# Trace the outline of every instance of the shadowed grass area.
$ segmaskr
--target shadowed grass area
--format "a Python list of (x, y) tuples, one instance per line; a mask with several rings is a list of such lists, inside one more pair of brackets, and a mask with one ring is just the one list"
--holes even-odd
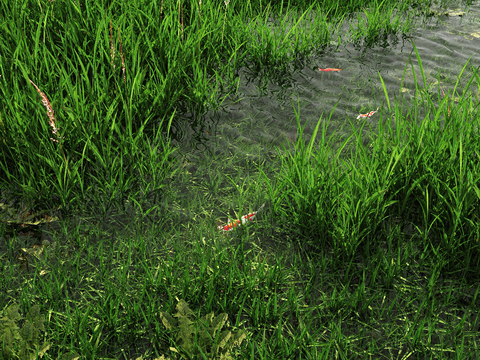
[[(326, 124), (321, 117), (307, 146), (297, 112), (298, 133), (294, 154), (282, 153), (268, 167), (260, 154), (250, 159), (213, 154), (196, 159), (169, 146), (173, 137), (180, 140), (185, 113), (202, 114), (208, 107), (216, 107), (236, 86), (235, 71), (249, 61), (281, 67), (292, 60), (289, 52), (306, 53), (329, 42), (328, 20), (339, 21), (366, 4), (339, 2), (329, 10), (322, 4), (297, 4), (317, 12), (317, 36), (312, 37), (295, 27), (278, 39), (265, 29), (265, 47), (260, 46), (244, 20), (254, 15), (265, 20), (274, 6), (251, 2), (114, 2), (107, 4), (55, 0), (40, 2), (1, 2), (1, 14), (13, 13), (1, 42), (0, 184), (4, 198), (0, 236), (0, 311), (4, 311), (0, 333), (2, 357), (25, 358), (40, 349), (44, 359), (104, 359), (219, 358), (219, 351), (238, 359), (420, 358), (471, 359), (478, 358), (479, 304), (479, 158), (477, 105), (467, 92), (474, 81), (480, 86), (476, 68), (457, 103), (450, 101), (468, 64), (461, 71), (452, 94), (439, 93), (437, 110), (428, 90), (419, 85), (417, 77), (426, 84), (421, 58), (412, 40), (421, 73), (414, 73), (416, 94), (412, 107), (391, 99), (383, 86), (389, 109), (378, 109), (378, 136), (366, 146), (351, 122), (352, 133), (333, 154), (326, 136)], [(427, 10), (415, 2), (384, 4), (385, 10), (369, 18), (369, 32), (383, 31), (374, 25), (390, 18), (390, 8)], [(219, 231), (218, 226), (259, 210), (254, 219), (227, 232)], [(350, 144), (357, 150), (347, 159), (341, 159), (340, 154)], [(419, 107), (427, 109), (425, 119), (418, 119)], [(291, 7), (280, 2), (279, 16)], [(331, 10), (335, 17), (320, 15)], [(14, 303), (27, 320), (23, 322)]]

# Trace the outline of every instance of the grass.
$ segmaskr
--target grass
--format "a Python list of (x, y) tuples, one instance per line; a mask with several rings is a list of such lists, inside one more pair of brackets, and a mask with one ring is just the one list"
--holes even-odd
[[(120, 2), (105, 5), (57, 0), (19, 3), (3, 1), (1, 12), (9, 15), (0, 44), (1, 95), (0, 130), (0, 188), (7, 199), (2, 216), (12, 215), (1, 223), (0, 310), (5, 310), (0, 336), (11, 357), (41, 351), (44, 359), (103, 359), (214, 358), (228, 337), (230, 356), (241, 359), (395, 358), (478, 359), (479, 301), (479, 224), (478, 153), (475, 104), (467, 92), (474, 80), (480, 84), (476, 68), (457, 104), (438, 87), (438, 110), (428, 90), (417, 83), (417, 75), (426, 83), (420, 56), (412, 40), (421, 73), (415, 75), (416, 98), (409, 108), (395, 98), (392, 104), (384, 87), (388, 109), (378, 109), (378, 135), (367, 147), (351, 122), (352, 133), (333, 155), (326, 140), (326, 124), (321, 117), (306, 147), (297, 111), (298, 135), (293, 156), (279, 150), (278, 162), (264, 167), (260, 155), (252, 161), (213, 154), (195, 162), (171, 146), (171, 140), (181, 140), (182, 114), (202, 114), (206, 108), (216, 108), (237, 85), (234, 70), (253, 62), (276, 70), (330, 42), (330, 20), (338, 23), (355, 11), (367, 9), (367, 4), (340, 2), (330, 10), (318, 3), (316, 26), (309, 35), (297, 27), (273, 37), (267, 27), (258, 27), (264, 41), (260, 43), (244, 20), (256, 16), (265, 20), (274, 8), (257, 2)], [(390, 31), (408, 32), (408, 24), (385, 25), (393, 5), (383, 2), (383, 9), (370, 16), (368, 29), (361, 29), (351, 37), (374, 39), (383, 29), (375, 24), (384, 24)], [(255, 210), (263, 203), (267, 204), (252, 223), (222, 234), (216, 226)], [(45, 215), (43, 231), (38, 232), (30, 219), (40, 212)], [(339, 156), (351, 140), (356, 150), (348, 160)], [(409, 2), (397, 6), (425, 11), (418, 3)], [(298, 4), (304, 7), (299, 23), (315, 5)], [(281, 1), (278, 16), (292, 8)], [(417, 118), (421, 106), (428, 111), (424, 119)], [(395, 134), (390, 126), (393, 115), (398, 123)], [(16, 304), (27, 320), (20, 324)], [(468, 64), (458, 76), (453, 95)], [(115, 64), (122, 67), (122, 74), (115, 74)]]

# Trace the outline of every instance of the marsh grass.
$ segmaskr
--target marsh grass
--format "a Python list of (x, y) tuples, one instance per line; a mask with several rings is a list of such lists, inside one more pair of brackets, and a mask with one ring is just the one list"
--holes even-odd
[[(417, 96), (407, 110), (402, 98), (391, 103), (384, 85), (388, 109), (378, 110), (378, 135), (365, 147), (361, 132), (351, 123), (352, 133), (333, 154), (326, 139), (327, 124), (320, 119), (307, 146), (296, 108), (298, 134), (293, 155), (278, 150), (279, 160), (273, 165), (214, 154), (196, 161), (172, 148), (173, 129), (181, 123), (178, 117), (189, 110), (201, 114), (205, 106), (218, 106), (217, 98), (235, 87), (234, 70), (251, 60), (281, 66), (293, 49), (300, 54), (328, 41), (328, 14), (317, 23), (315, 40), (295, 27), (281, 38), (271, 37), (269, 28), (262, 28), (265, 43), (260, 43), (243, 21), (256, 11), (266, 20), (272, 8), (261, 4), (230, 2), (228, 10), (208, 1), (198, 2), (169, 2), (136, 8), (113, 2), (107, 9), (87, 2), (82, 7), (58, 0), (36, 10), (32, 2), (19, 9), (13, 2), (4, 2), (12, 29), (23, 29), (22, 41), (8, 35), (0, 43), (1, 92), (1, 196), (30, 203), (29, 208), (61, 206), (57, 222), (48, 222), (38, 235), (24, 236), (29, 228), (23, 220), (23, 233), (11, 231), (12, 221), (1, 222), (0, 311), (18, 302), (26, 315), (33, 306), (46, 319), (39, 341), (52, 344), (42, 358), (129, 359), (154, 359), (177, 351), (188, 359), (176, 335), (162, 325), (162, 314), (173, 314), (179, 298), (186, 301), (194, 314), (219, 314), (229, 332), (247, 335), (233, 356), (248, 359), (403, 358), (478, 359), (479, 303), (479, 243), (478, 134), (476, 104), (466, 94), (474, 80), (480, 84), (476, 68), (457, 104), (450, 101), (468, 64), (461, 71), (452, 94), (437, 90), (438, 110), (428, 88), (420, 87), (412, 64)], [(224, 236), (217, 229), (219, 217), (237, 219), (264, 203), (268, 204), (255, 221)], [(372, 39), (389, 10), (383, 2), (386, 12), (369, 17), (369, 28), (358, 30)], [(340, 18), (363, 7), (362, 3), (340, 3), (331, 11)], [(114, 74), (114, 51), (120, 46), (123, 80)], [(47, 113), (27, 86), (32, 72)], [(54, 121), (62, 137), (53, 142), (46, 120)], [(346, 160), (339, 156), (352, 142), (356, 151)], [(200, 328), (186, 328), (184, 338), (193, 339)], [(424, 84), (426, 84), (420, 55), (412, 41)], [(118, 45), (113, 42), (112, 21), (117, 23)], [(425, 119), (417, 118), (420, 106), (428, 110)], [(200, 351), (204, 348), (194, 341), (188, 348)], [(188, 203), (178, 194), (189, 193)], [(48, 18), (55, 5), (55, 19)]]

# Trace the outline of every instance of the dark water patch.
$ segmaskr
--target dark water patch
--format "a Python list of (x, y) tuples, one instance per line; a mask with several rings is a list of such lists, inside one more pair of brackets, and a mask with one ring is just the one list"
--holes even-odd
[[(356, 14), (360, 22), (344, 23), (339, 31), (333, 34), (328, 46), (290, 66), (278, 70), (278, 74), (272, 74), (264, 65), (252, 63), (239, 71), (240, 84), (237, 94), (228, 96), (220, 111), (207, 113), (203, 120), (206, 127), (202, 132), (212, 139), (195, 148), (188, 138), (199, 134), (193, 129), (185, 129), (186, 139), (180, 143), (172, 142), (181, 148), (179, 152), (191, 154), (190, 158), (214, 153), (218, 156), (233, 154), (247, 158), (261, 154), (269, 163), (276, 158), (276, 146), (283, 152), (283, 145), (293, 154), (294, 148), (293, 143), (297, 141), (297, 125), (295, 110), (299, 113), (300, 124), (304, 126), (305, 144), (309, 142), (319, 118), (326, 122), (333, 109), (331, 120), (326, 133), (326, 139), (336, 131), (336, 136), (331, 147), (333, 151), (352, 133), (350, 121), (358, 132), (366, 121), (362, 134), (365, 146), (371, 141), (382, 116), (384, 124), (391, 122), (395, 130), (395, 100), (403, 118), (413, 119), (408, 113), (412, 110), (415, 97), (420, 98), (421, 94), (431, 96), (436, 108), (443, 98), (442, 90), (456, 101), (463, 95), (463, 88), (479, 63), (477, 52), (480, 44), (477, 19), (480, 11), (480, 5), (474, 4), (468, 10), (452, 7), (444, 9), (433, 7), (417, 20), (411, 35), (384, 33), (384, 42), (373, 46), (364, 38), (362, 43), (360, 35), (345, 39), (339, 34), (347, 34), (350, 28), (368, 30), (368, 17), (364, 12)], [(419, 64), (413, 51), (412, 40), (415, 44), (421, 57), (426, 80), (424, 85)], [(281, 33), (278, 19), (270, 18), (268, 23), (272, 33)], [(452, 93), (458, 76), (471, 56), (470, 62), (463, 74), (454, 97)], [(418, 125), (425, 117), (428, 110), (421, 106), (415, 117)], [(477, 102), (480, 93), (472, 85), (467, 93)], [(379, 74), (385, 83), (391, 107), (390, 112)], [(369, 118), (356, 118), (361, 114), (370, 113), (378, 108), (378, 112)], [(348, 146), (342, 153), (342, 158), (355, 150), (355, 146)], [(317, 68), (339, 68), (339, 72), (320, 72)], [(303, 25), (307, 32), (314, 21), (309, 19)], [(288, 19), (286, 28), (283, 33), (289, 31), (294, 19)], [(438, 18), (428, 17), (432, 12), (445, 14)], [(415, 87), (412, 65), (415, 71), (418, 88)], [(476, 116), (476, 106), (472, 111), (470, 120)], [(404, 74), (405, 66), (411, 54), (410, 61)], [(299, 70), (298, 65), (303, 63), (304, 67)], [(317, 134), (317, 145), (321, 134)], [(263, 41), (259, 34), (258, 41)]]

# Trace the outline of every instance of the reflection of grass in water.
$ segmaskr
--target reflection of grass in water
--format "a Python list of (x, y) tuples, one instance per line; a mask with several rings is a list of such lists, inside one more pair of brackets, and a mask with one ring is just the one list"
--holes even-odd
[[(235, 334), (243, 329), (248, 336), (237, 350), (236, 357), (285, 359), (296, 358), (364, 358), (366, 348), (378, 357), (390, 348), (431, 358), (454, 348), (460, 358), (474, 358), (478, 321), (471, 307), (478, 295), (478, 266), (478, 201), (475, 177), (476, 163), (468, 160), (479, 147), (468, 126), (461, 132), (456, 127), (468, 103), (464, 99), (451, 106), (452, 131), (439, 131), (437, 115), (445, 116), (447, 105), (438, 110), (427, 101), (431, 117), (408, 130), (409, 143), (404, 145), (405, 124), (398, 124), (399, 134), (388, 139), (382, 127), (370, 153), (361, 145), (360, 132), (345, 139), (339, 132), (325, 136), (327, 124), (317, 128), (306, 146), (300, 128), (294, 157), (276, 156), (273, 167), (263, 166), (264, 155), (260, 149), (249, 157), (216, 149), (211, 156), (178, 156), (176, 163), (169, 157), (179, 153), (158, 141), (159, 129), (131, 119), (149, 118), (149, 100), (157, 99), (159, 108), (173, 107), (163, 118), (173, 124), (175, 103), (193, 107), (211, 97), (215, 88), (205, 83), (200, 70), (210, 70), (226, 60), (222, 54), (236, 54), (239, 67), (245, 50), (258, 63), (288, 51), (306, 52), (298, 44), (317, 46), (323, 30), (320, 20), (316, 38), (308, 38), (293, 28), (294, 44), (265, 35), (270, 44), (248, 43), (251, 31), (240, 26), (246, 10), (234, 13), (226, 11), (206, 2), (201, 5), (202, 17), (193, 16), (181, 31), (182, 2), (162, 15), (171, 31), (159, 35), (152, 30), (160, 27), (158, 5), (141, 12), (130, 7), (119, 27), (126, 30), (130, 22), (151, 24), (144, 33), (122, 32), (122, 45), (126, 56), (127, 80), (111, 75), (110, 43), (94, 58), (81, 55), (83, 28), (70, 28), (64, 45), (77, 50), (75, 61), (98, 71), (95, 82), (80, 74), (73, 87), (67, 80), (58, 82), (72, 99), (59, 98), (52, 83), (63, 74), (75, 74), (46, 41), (41, 59), (52, 59), (52, 65), (33, 61), (37, 57), (17, 52), (21, 63), (45, 77), (34, 82), (48, 95), (58, 121), (65, 154), (51, 141), (49, 123), (33, 122), (27, 128), (13, 122), (25, 108), (33, 113), (34, 96), (13, 84), (26, 81), (19, 72), (6, 72), (2, 98), (1, 167), (12, 175), (1, 178), (3, 188), (19, 196), (19, 185), (43, 206), (72, 205), (102, 224), (114, 210), (125, 215), (106, 232), (96, 227), (87, 234), (65, 212), (55, 227), (42, 233), (53, 245), (3, 235), (1, 310), (21, 297), (42, 304), (41, 314), (49, 313), (45, 337), (51, 345), (50, 353), (80, 353), (83, 357), (152, 358), (168, 353), (171, 347), (185, 351), (175, 335), (164, 330), (160, 314), (171, 313), (181, 297), (192, 311), (203, 314), (229, 314), (225, 328)], [(257, 220), (224, 236), (216, 230), (218, 220), (237, 219), (265, 202), (269, 205)], [(110, 21), (88, 8), (86, 26), (96, 38), (88, 39), (100, 49)], [(357, 150), (352, 162), (341, 159), (347, 170), (337, 172), (338, 154), (349, 145)], [(33, 21), (27, 29), (38, 30), (38, 20), (21, 14), (8, 25)], [(369, 21), (369, 32), (378, 31), (384, 17), (380, 10)], [(413, 110), (391, 106), (388, 114), (412, 116)], [(38, 45), (41, 38), (27, 32), (21, 44)], [(159, 76), (142, 83), (142, 70)], [(132, 216), (124, 207), (128, 201), (141, 216)], [(69, 150), (78, 148), (79, 161), (71, 161)], [(20, 48), (14, 39), (6, 38), (8, 49)], [(214, 69), (236, 84), (227, 74), (229, 67)], [(342, 139), (342, 146), (333, 151), (328, 145)], [(71, 20), (85, 21), (72, 10)], [(20, 106), (13, 108), (8, 99), (15, 98)], [(118, 104), (132, 115), (116, 112)], [(138, 92), (137, 81), (150, 94)], [(46, 20), (44, 32), (48, 34), (52, 25)], [(21, 135), (22, 147), (14, 142)], [(61, 201), (50, 201), (55, 193)], [(61, 113), (62, 105), (72, 111)]]

